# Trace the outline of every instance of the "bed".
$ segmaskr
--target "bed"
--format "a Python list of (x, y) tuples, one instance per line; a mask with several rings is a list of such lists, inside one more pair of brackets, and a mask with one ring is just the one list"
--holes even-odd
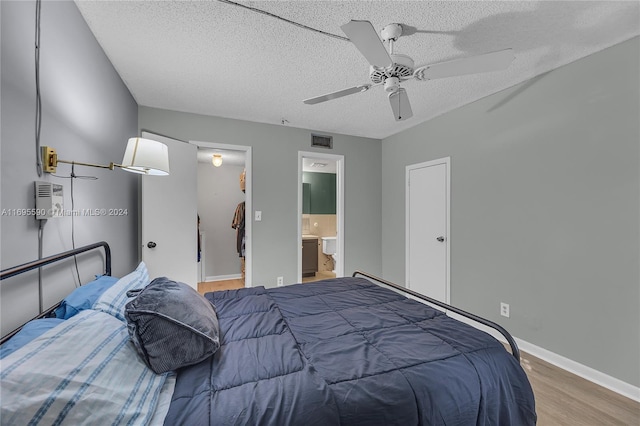
[[(163, 278), (151, 280), (143, 264), (119, 280), (104, 274), (82, 288), (82, 297), (69, 297), (30, 323), (0, 346), (1, 424), (40, 424), (304, 425), (533, 425), (536, 421), (534, 397), (528, 379), (520, 365), (518, 347), (505, 329), (484, 319), (409, 291), (410, 299), (404, 296), (407, 289), (358, 271), (354, 276), (275, 288), (255, 287), (196, 295), (188, 286)], [(445, 309), (499, 330), (509, 345), (511, 353), (493, 336), (445, 315)], [(30, 263), (1, 273), (3, 279), (29, 267), (40, 267), (43, 263)], [(44, 321), (53, 322), (34, 333), (30, 330)], [(437, 309), (414, 299), (431, 302)], [(109, 248), (104, 242), (94, 248)]]

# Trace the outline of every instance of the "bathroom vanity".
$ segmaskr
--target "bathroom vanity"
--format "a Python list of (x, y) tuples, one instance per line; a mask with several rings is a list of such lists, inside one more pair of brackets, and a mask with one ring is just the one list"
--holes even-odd
[(318, 237), (314, 235), (303, 235), (302, 246), (302, 276), (305, 277), (315, 276), (315, 275), (318, 270)]

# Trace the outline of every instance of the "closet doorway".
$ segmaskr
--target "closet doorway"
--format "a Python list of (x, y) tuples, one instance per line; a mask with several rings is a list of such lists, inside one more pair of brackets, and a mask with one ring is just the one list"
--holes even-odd
[(344, 156), (340, 155), (299, 151), (298, 164), (298, 248), (298, 282), (305, 282), (334, 277), (344, 277)]
[(207, 142), (191, 142), (198, 147), (197, 181), (198, 213), (200, 219), (198, 232), (200, 252), (198, 268), (199, 287), (207, 291), (220, 290), (242, 286), (251, 287), (252, 283), (251, 251), (251, 222), (249, 213), (251, 209), (251, 147)]

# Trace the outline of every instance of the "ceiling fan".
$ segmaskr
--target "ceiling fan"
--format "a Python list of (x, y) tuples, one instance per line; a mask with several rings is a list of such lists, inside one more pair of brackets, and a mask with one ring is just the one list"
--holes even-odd
[[(394, 53), (394, 44), (402, 34), (403, 28), (402, 24), (393, 23), (386, 26), (381, 30), (382, 42), (378, 36), (373, 26), (369, 21), (352, 20), (348, 23), (341, 26), (342, 30), (370, 64), (370, 83), (360, 85), (304, 100), (304, 104), (315, 104), (357, 93), (366, 91), (372, 87), (382, 85), (387, 93), (394, 116), (397, 121), (405, 120), (413, 116), (410, 103), (405, 89), (400, 87), (400, 83), (413, 78), (421, 81), (454, 76), (501, 70), (507, 68), (514, 59), (512, 48), (470, 57), (444, 62), (414, 68), (414, 62), (412, 58), (404, 54)], [(389, 52), (384, 46), (383, 41), (389, 44)]]

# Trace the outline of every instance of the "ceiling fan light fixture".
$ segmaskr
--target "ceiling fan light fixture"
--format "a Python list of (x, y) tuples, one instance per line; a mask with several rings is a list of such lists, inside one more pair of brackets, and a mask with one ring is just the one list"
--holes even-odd
[(212, 158), (212, 162), (213, 166), (218, 167), (220, 167), (222, 164), (222, 155), (220, 154), (214, 154)]
[(400, 87), (400, 82), (399, 78), (395, 77), (390, 77), (385, 80), (384, 85), (384, 89), (386, 92), (393, 93), (398, 91)]

